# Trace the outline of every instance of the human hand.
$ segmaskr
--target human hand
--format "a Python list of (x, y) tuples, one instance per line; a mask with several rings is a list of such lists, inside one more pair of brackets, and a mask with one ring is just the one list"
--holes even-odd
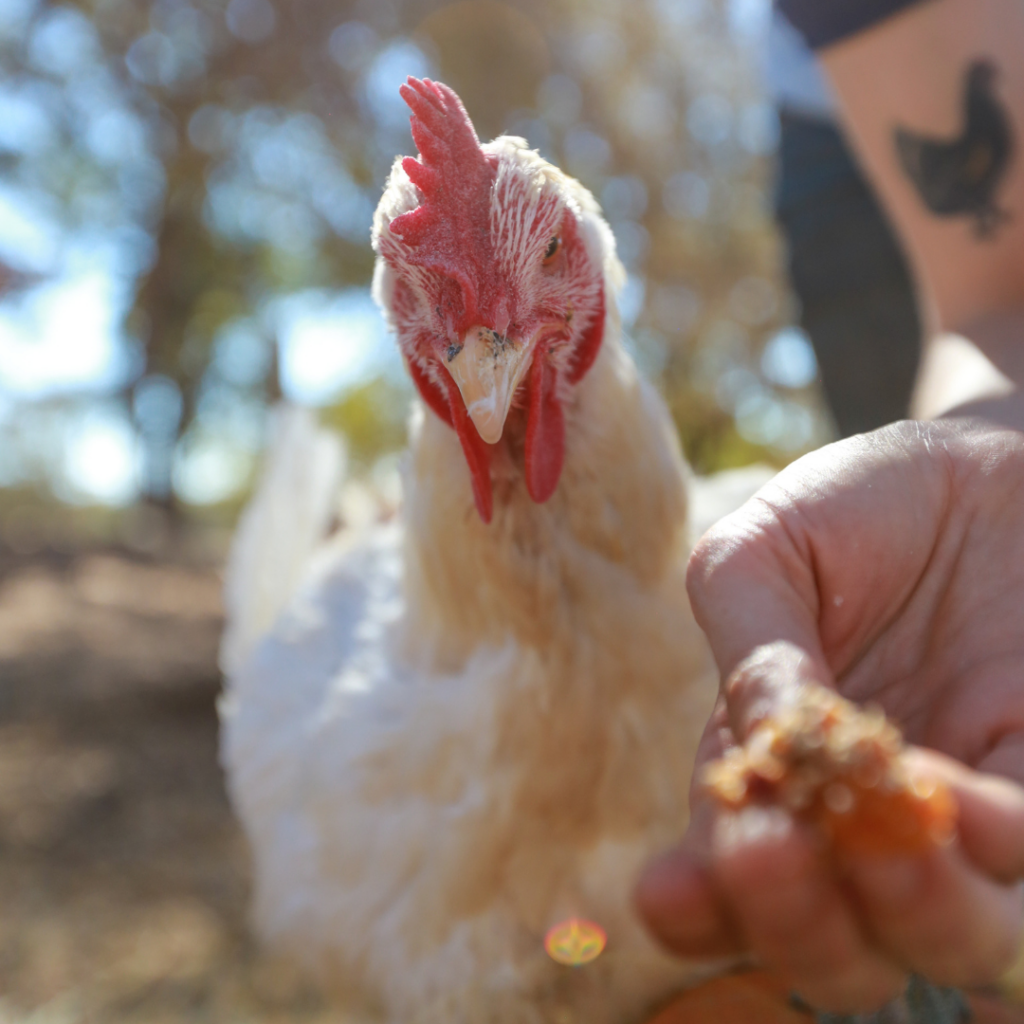
[(959, 837), (955, 844), (912, 857), (880, 857), (825, 851), (819, 838), (781, 809), (754, 807), (726, 813), (695, 783), (690, 827), (682, 846), (649, 868), (637, 888), (637, 904), (653, 931), (671, 950), (690, 957), (749, 953), (784, 977), (806, 1000), (823, 1009), (852, 1012), (874, 1009), (902, 990), (907, 970), (925, 974), (938, 984), (964, 986), (993, 981), (1014, 959), (1023, 909), (1018, 881), (1024, 874), (1024, 732), (1024, 436), (972, 421), (901, 424), (830, 446), (795, 463), (703, 538), (692, 557), (687, 578), (695, 612), (709, 639), (725, 685), (701, 744), (695, 779), (708, 762), (747, 737), (754, 726), (809, 685), (833, 686), (852, 701), (877, 703), (906, 733), (915, 770), (943, 779), (959, 801)]

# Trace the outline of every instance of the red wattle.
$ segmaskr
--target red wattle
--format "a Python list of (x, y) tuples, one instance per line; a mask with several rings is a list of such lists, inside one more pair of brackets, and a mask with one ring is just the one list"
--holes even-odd
[[(565, 447), (564, 413), (557, 392), (557, 375), (544, 350), (535, 353), (529, 376), (529, 403), (525, 444), (525, 481), (530, 498), (539, 504), (547, 501), (556, 489), (564, 463)], [(430, 409), (456, 431), (469, 469), (475, 503), (482, 520), (489, 524), (493, 514), (493, 493), (490, 472), (490, 447), (483, 441), (469, 416), (455, 381), (445, 371), (443, 387), (429, 377), (417, 362), (410, 360), (408, 366), (415, 386)], [(603, 338), (605, 318), (604, 292), (602, 288), (592, 321), (581, 340), (568, 373), (569, 382), (575, 384), (585, 375), (597, 357)]]
[(480, 436), (467, 411), (455, 381), (446, 373), (446, 385), (448, 389), (448, 402), (452, 424), (460, 441), (469, 470), (475, 503), (479, 514), (485, 524), (491, 521), (493, 509), (493, 496), (490, 472), (490, 449)]
[(441, 387), (429, 377), (420, 365), (410, 359), (407, 363), (413, 381), (425, 403), (440, 419), (455, 430), (463, 450), (470, 473), (475, 503), (482, 520), (487, 524), (492, 520), (493, 500), (490, 472), (490, 449), (480, 437), (468, 414), (457, 386), (448, 373), (444, 373), (447, 393), (442, 392)]
[(450, 426), (454, 427), (448, 396), (439, 387), (427, 374), (423, 368), (414, 360), (407, 360), (407, 366), (414, 384), (428, 407), (446, 423)]
[(535, 354), (530, 373), (530, 397), (525, 444), (525, 479), (528, 492), (536, 503), (546, 502), (556, 489), (564, 462), (565, 436), (564, 415), (556, 390), (556, 374), (543, 350)]

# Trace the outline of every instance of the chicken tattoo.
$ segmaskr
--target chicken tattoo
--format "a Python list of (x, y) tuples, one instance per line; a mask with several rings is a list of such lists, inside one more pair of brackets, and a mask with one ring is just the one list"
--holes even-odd
[(927, 208), (936, 215), (946, 217), (965, 216), (975, 218), (975, 234), (980, 240), (991, 237), (1001, 223), (1009, 219), (1010, 214), (998, 206), (995, 195), (1007, 172), (1013, 155), (1014, 143), (1009, 114), (996, 93), (997, 70), (989, 60), (979, 59), (972, 63), (966, 74), (964, 94), (964, 128), (957, 138), (946, 140), (932, 138), (901, 127), (895, 128), (894, 141), (900, 164)]

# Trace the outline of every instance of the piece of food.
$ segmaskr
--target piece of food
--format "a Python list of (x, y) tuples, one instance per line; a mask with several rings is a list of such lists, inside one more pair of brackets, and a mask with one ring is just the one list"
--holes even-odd
[(796, 1005), (791, 998), (788, 986), (779, 978), (765, 971), (744, 970), (715, 978), (683, 993), (666, 1006), (647, 1024), (814, 1024), (813, 1012)]
[(818, 827), (836, 847), (854, 853), (885, 854), (915, 854), (952, 841), (956, 832), (957, 809), (954, 797), (941, 781), (917, 777), (908, 767), (901, 733), (876, 707), (863, 710), (828, 689), (807, 688), (800, 703), (758, 723), (743, 746), (735, 748), (705, 768), (703, 783), (721, 804), (734, 810), (753, 804), (778, 805)]

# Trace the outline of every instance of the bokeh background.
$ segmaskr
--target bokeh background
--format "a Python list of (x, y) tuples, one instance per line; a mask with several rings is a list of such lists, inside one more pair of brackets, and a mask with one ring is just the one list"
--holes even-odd
[(630, 276), (621, 303), (635, 358), (666, 394), (689, 459), (700, 473), (761, 460), (781, 465), (832, 436), (816, 385), (817, 367), (782, 276), (784, 257), (770, 215), (777, 118), (760, 85), (759, 63), (769, 14), (768, 0), (88, 0), (0, 0), (0, 1022), (315, 1020), (327, 1013), (286, 967), (254, 951), (245, 929), (246, 860), (215, 763), (219, 575), (231, 527), (257, 471), (270, 406), (282, 398), (315, 406), (348, 440), (352, 476), (384, 489), (403, 447), (410, 387), (370, 296), (369, 221), (394, 155), (415, 152), (398, 86), (408, 74), (441, 78), (459, 91), (482, 137), (514, 133), (587, 185), (603, 205)]

